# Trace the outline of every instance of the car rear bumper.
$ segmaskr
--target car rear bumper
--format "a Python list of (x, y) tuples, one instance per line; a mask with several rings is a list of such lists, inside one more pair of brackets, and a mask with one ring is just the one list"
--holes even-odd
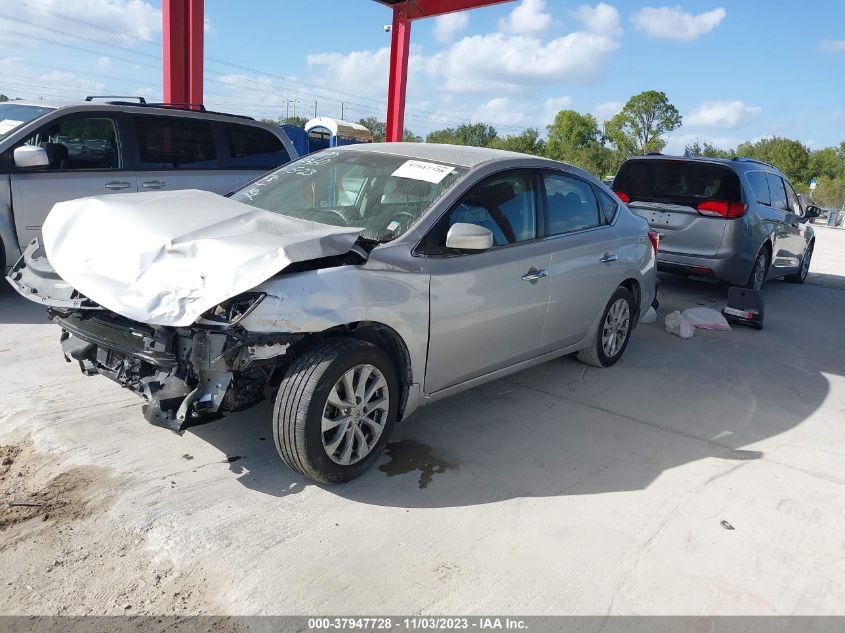
[(659, 252), (657, 262), (658, 271), (686, 274), (693, 274), (708, 275), (734, 285), (743, 285), (748, 281), (754, 261), (746, 258), (739, 254), (732, 254), (726, 257), (702, 257), (670, 252)]

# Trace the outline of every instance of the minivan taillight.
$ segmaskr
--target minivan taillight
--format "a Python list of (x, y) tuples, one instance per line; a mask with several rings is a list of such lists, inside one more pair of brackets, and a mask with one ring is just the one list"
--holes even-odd
[(703, 202), (697, 206), (697, 211), (703, 215), (718, 216), (726, 218), (738, 218), (743, 216), (747, 210), (747, 205), (742, 203), (714, 200)]
[(630, 196), (624, 192), (616, 191), (614, 192), (621, 201), (626, 204), (630, 202), (631, 200)]
[(657, 255), (659, 248), (660, 234), (652, 230), (648, 230), (648, 236), (650, 241), (655, 255)]

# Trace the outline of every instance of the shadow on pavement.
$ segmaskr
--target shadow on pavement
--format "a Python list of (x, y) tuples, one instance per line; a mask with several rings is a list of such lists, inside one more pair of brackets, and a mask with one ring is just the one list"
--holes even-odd
[[(699, 332), (687, 342), (663, 331), (663, 319), (669, 311), (699, 305), (722, 308), (728, 287), (666, 274), (658, 322), (639, 326), (622, 361), (610, 370), (587, 367), (570, 358), (561, 358), (423, 408), (397, 427), (388, 449), (373, 469), (347, 485), (326, 487), (332, 494), (364, 503), (402, 507), (444, 507), (473, 505), (518, 498), (601, 493), (644, 489), (667, 470), (707, 457), (738, 464), (766, 456), (753, 445), (795, 427), (816, 410), (827, 397), (830, 385), (822, 372), (844, 375), (843, 334), (809, 327), (822, 314), (845, 314), (845, 296), (817, 287), (772, 281), (765, 290), (767, 318), (763, 331), (735, 327), (731, 332)], [(270, 402), (190, 431), (228, 454), (244, 457), (229, 466), (245, 486), (269, 495), (284, 496), (314, 484), (290, 471), (280, 460), (273, 445)]]
[(31, 302), (23, 298), (14, 290), (3, 276), (0, 280), (0, 324), (39, 324), (48, 322), (46, 308)]

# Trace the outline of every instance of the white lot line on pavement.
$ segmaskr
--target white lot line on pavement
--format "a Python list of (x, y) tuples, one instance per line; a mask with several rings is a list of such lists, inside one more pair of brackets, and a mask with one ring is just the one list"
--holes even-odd
[(842, 546), (845, 511), (845, 327), (845, 231), (820, 230), (810, 278), (803, 286), (773, 280), (765, 289), (766, 319), (763, 331), (699, 332), (687, 342), (662, 331), (667, 312), (697, 305), (722, 307), (727, 288), (665, 274), (658, 322), (637, 327), (623, 361), (609, 370), (591, 369), (565, 357), (427, 407), (398, 428), (394, 450), (364, 477), (342, 487), (316, 486), (290, 472), (276, 456), (271, 433), (269, 403), (177, 435), (144, 422), (138, 399), (102, 377), (87, 378), (60, 357), (57, 326), (44, 322), (42, 311), (3, 289), (0, 299), (0, 444), (29, 443), (40, 461), (26, 474), (41, 484), (60, 471), (95, 465), (101, 479), (77, 495), (92, 507), (85, 518), (22, 522), (0, 532), (0, 566), (13, 584), (0, 593), (0, 613), (254, 613), (295, 614), (479, 613), (522, 614), (845, 614), (845, 557)]

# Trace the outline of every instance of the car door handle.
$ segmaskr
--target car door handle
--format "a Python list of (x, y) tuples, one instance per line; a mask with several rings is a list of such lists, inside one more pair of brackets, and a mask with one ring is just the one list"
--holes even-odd
[(607, 263), (616, 261), (619, 259), (618, 255), (614, 254), (606, 253), (602, 259), (600, 261), (603, 263)]
[(166, 182), (164, 181), (154, 180), (156, 181), (148, 181), (142, 183), (142, 187), (148, 189), (158, 189), (162, 188), (166, 186)]
[(131, 184), (129, 182), (121, 181), (112, 181), (105, 184), (105, 188), (112, 190), (121, 190), (130, 188)]
[(526, 274), (522, 276), (522, 280), (533, 282), (546, 277), (548, 274), (547, 270), (543, 269), (537, 269), (532, 267)]

